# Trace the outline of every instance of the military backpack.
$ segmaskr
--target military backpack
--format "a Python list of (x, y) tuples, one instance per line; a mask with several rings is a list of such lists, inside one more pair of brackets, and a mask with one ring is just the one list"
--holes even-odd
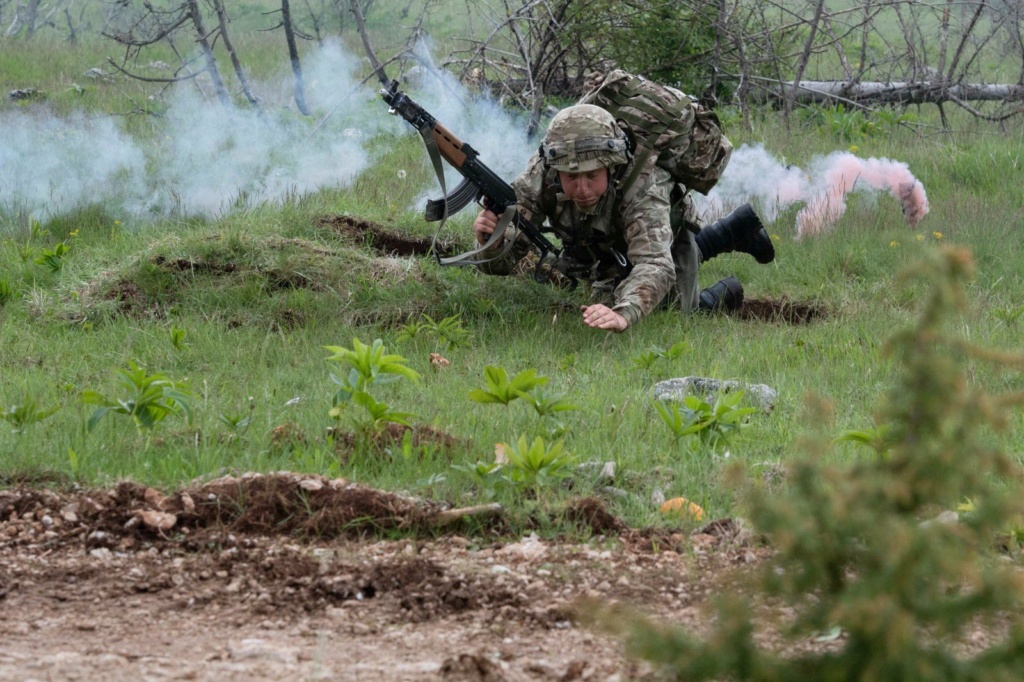
[(702, 107), (681, 91), (620, 70), (615, 70), (607, 74), (593, 73), (587, 80), (588, 91), (577, 104), (597, 104), (630, 126), (637, 142), (633, 172), (623, 183), (623, 188), (629, 189), (651, 155), (657, 155), (657, 165), (667, 171), (678, 184), (705, 194), (716, 184), (731, 156), (732, 144), (722, 133), (720, 121), (715, 113)]

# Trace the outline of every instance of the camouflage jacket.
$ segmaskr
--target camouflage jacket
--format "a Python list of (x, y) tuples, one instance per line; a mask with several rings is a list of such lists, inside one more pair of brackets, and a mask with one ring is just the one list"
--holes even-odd
[[(525, 171), (513, 182), (521, 213), (547, 232), (555, 234), (561, 241), (573, 276), (594, 283), (595, 291), (610, 290), (609, 300), (599, 300), (626, 318), (630, 326), (652, 311), (673, 288), (675, 272), (671, 251), (673, 236), (670, 220), (670, 196), (674, 183), (667, 172), (656, 166), (653, 159), (646, 164), (636, 181), (623, 193), (620, 183), (632, 172), (632, 164), (614, 167), (608, 190), (592, 212), (584, 213), (561, 192), (557, 172), (546, 168), (540, 156), (535, 154)], [(528, 254), (533, 244), (520, 233), (515, 242), (502, 257), (479, 266), (482, 271), (496, 275), (510, 275), (515, 264)]]

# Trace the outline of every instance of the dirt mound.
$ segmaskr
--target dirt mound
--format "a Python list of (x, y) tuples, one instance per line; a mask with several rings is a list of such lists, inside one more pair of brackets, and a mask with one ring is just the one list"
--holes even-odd
[[(389, 229), (377, 223), (345, 215), (338, 216), (324, 216), (315, 221), (318, 226), (329, 228), (346, 236), (368, 244), (373, 250), (382, 255), (393, 255), (406, 257), (431, 255), (432, 239), (427, 237), (417, 237), (401, 232)], [(454, 246), (445, 242), (437, 242), (436, 251), (439, 256), (451, 256), (454, 252)]]
[(785, 297), (777, 299), (745, 299), (740, 309), (727, 314), (743, 320), (761, 321), (794, 325), (807, 324), (813, 321), (827, 317), (827, 309), (822, 305), (812, 302), (805, 302), (791, 301)]
[(166, 496), (154, 489), (128, 481), (111, 490), (62, 493), (28, 488), (0, 491), (0, 539), (9, 544), (40, 543), (51, 546), (84, 541), (86, 546), (128, 550), (142, 543), (165, 541), (203, 531), (238, 533), (268, 533), (288, 536), (325, 538), (360, 535), (394, 529), (425, 529), (436, 523), (440, 513), (450, 511), (438, 504), (366, 487), (343, 480), (285, 474), (247, 474), (240, 477), (228, 476)]
[(608, 511), (603, 500), (593, 497), (573, 499), (566, 508), (566, 517), (581, 527), (588, 528), (592, 533), (600, 535), (611, 535), (626, 529), (627, 525)]

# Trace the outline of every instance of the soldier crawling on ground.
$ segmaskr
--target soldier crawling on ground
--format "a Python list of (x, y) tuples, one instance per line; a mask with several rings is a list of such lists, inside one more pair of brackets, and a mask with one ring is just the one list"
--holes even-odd
[[(686, 312), (732, 310), (742, 305), (743, 291), (740, 282), (732, 275), (703, 290), (698, 289), (698, 265), (720, 254), (736, 251), (750, 254), (761, 264), (774, 260), (773, 244), (749, 205), (700, 230), (688, 188), (676, 182), (652, 155), (634, 157), (635, 137), (625, 122), (618, 121), (607, 109), (591, 104), (579, 104), (560, 111), (551, 122), (538, 153), (531, 158), (525, 171), (512, 183), (521, 214), (559, 237), (573, 276), (590, 282), (591, 303), (581, 307), (584, 323), (594, 328), (623, 332), (664, 302)], [(477, 266), (488, 274), (507, 276), (532, 247), (520, 232), (513, 245), (495, 244), (481, 255), (494, 258)], [(483, 209), (473, 223), (476, 240), (483, 245), (497, 227), (498, 215)], [(713, 171), (721, 174), (732, 146), (723, 135), (717, 156), (722, 162)]]

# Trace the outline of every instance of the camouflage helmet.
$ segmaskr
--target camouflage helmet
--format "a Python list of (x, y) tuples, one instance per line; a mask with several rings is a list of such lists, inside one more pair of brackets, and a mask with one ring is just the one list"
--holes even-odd
[(558, 112), (552, 120), (541, 146), (541, 152), (547, 164), (559, 172), (581, 173), (628, 162), (626, 137), (609, 111), (595, 105), (582, 104), (569, 107)]

